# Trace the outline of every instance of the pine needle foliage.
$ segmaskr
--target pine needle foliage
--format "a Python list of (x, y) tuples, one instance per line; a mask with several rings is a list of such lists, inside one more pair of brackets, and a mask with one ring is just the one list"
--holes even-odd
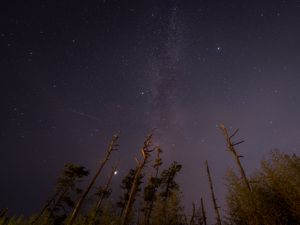
[(228, 218), (231, 223), (239, 225), (241, 224), (250, 225), (253, 220), (252, 216), (254, 211), (255, 210), (259, 224), (264, 225), (295, 225), (300, 223), (300, 158), (295, 155), (291, 156), (274, 150), (271, 154), (270, 160), (261, 160), (261, 168), (252, 175), (249, 180), (253, 192), (249, 193), (245, 185), (234, 172), (230, 171), (227, 176), (228, 186), (227, 202), (228, 206)]

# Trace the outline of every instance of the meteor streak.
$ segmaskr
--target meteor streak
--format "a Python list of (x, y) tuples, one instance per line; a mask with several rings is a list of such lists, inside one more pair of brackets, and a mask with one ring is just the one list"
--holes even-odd
[(96, 122), (102, 123), (103, 121), (99, 118), (95, 116), (88, 114), (72, 109), (68, 110), (72, 113), (79, 115), (83, 117), (85, 117), (91, 120), (98, 121)]

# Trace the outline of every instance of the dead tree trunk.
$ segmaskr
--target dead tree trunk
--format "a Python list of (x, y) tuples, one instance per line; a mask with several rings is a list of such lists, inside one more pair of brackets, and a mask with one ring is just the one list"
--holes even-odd
[[(153, 167), (155, 170), (155, 174), (154, 178), (156, 183), (157, 183), (158, 173), (159, 175), (159, 169), (162, 164), (162, 160), (160, 154), (161, 156), (162, 150), (159, 148), (157, 148), (156, 151), (157, 151), (157, 155), (155, 161), (155, 165), (154, 163)], [(150, 224), (150, 220), (153, 209), (154, 203), (154, 199), (152, 199), (150, 203), (149, 204), (149, 208), (147, 204), (145, 211), (145, 225), (149, 225)], [(157, 190), (157, 186), (156, 186), (153, 194), (153, 198), (155, 196)]]
[(189, 224), (190, 225), (194, 225), (195, 213), (195, 204), (193, 201), (192, 206), (192, 213), (191, 218)]
[(136, 171), (132, 184), (128, 200), (125, 207), (124, 211), (122, 215), (122, 225), (126, 225), (128, 223), (128, 219), (132, 209), (132, 205), (133, 205), (138, 188), (138, 181), (141, 174), (145, 166), (148, 161), (149, 156), (150, 158), (150, 154), (153, 150), (149, 149), (151, 145), (152, 135), (153, 134), (149, 134), (146, 138), (144, 142), (143, 146), (141, 150), (142, 157), (143, 157), (142, 161), (140, 161), (137, 159), (136, 158), (137, 163), (137, 167)]
[(238, 155), (238, 154), (235, 149), (235, 146), (240, 144), (244, 142), (245, 141), (239, 141), (235, 143), (232, 140), (232, 138), (236, 135), (239, 130), (240, 129), (236, 129), (232, 135), (229, 135), (227, 130), (225, 126), (222, 123), (219, 127), (223, 132), (226, 142), (227, 146), (227, 150), (232, 153), (233, 156), (237, 164), (240, 171), (241, 176), (249, 192), (251, 192), (251, 187), (247, 178), (246, 174), (240, 161), (240, 158), (244, 156)]
[(202, 217), (203, 225), (207, 225), (206, 215), (204, 205), (202, 197), (201, 199), (201, 211)]
[(100, 209), (103, 201), (105, 197), (105, 193), (107, 193), (111, 184), (113, 176), (114, 176), (116, 171), (117, 171), (117, 166), (114, 166), (113, 165), (112, 170), (110, 174), (106, 184), (104, 188), (103, 192), (100, 197), (97, 203), (96, 207), (96, 211), (97, 213)]
[(260, 224), (259, 219), (259, 214), (256, 208), (254, 200), (252, 196), (252, 189), (250, 185), (250, 183), (247, 177), (244, 169), (240, 161), (240, 158), (244, 156), (238, 154), (236, 151), (235, 146), (236, 146), (244, 142), (242, 139), (242, 141), (234, 142), (232, 140), (233, 137), (238, 133), (239, 129), (237, 129), (232, 133), (234, 134), (229, 135), (227, 130), (225, 126), (222, 124), (219, 125), (219, 126), (222, 131), (226, 141), (227, 146), (227, 150), (232, 153), (233, 156), (238, 166), (240, 173), (241, 176), (249, 192), (251, 199), (251, 204), (252, 204), (254, 208), (253, 215), (253, 219), (251, 222), (251, 224), (258, 225), (256, 224)]
[(108, 149), (104, 158), (100, 163), (100, 165), (96, 173), (88, 186), (78, 201), (71, 215), (68, 225), (70, 225), (74, 223), (76, 218), (83, 203), (88, 194), (105, 165), (109, 159), (110, 155), (111, 155), (112, 151), (117, 150), (119, 146), (117, 143), (117, 142), (119, 138), (119, 133), (118, 133), (114, 135), (113, 135), (112, 139), (109, 145)]
[(220, 225), (221, 225), (221, 221), (220, 217), (219, 208), (217, 205), (216, 199), (215, 197), (213, 185), (210, 173), (209, 166), (207, 161), (205, 161), (207, 173), (210, 186), (210, 188), (213, 204), (216, 216), (217, 224)]

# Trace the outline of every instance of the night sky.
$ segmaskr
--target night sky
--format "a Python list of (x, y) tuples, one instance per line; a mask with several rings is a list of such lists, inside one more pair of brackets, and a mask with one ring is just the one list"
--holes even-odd
[(55, 180), (66, 162), (79, 163), (94, 171), (105, 150), (110, 137), (117, 130), (121, 129), (120, 150), (113, 155), (112, 162), (120, 159), (119, 175), (114, 180), (115, 193), (127, 169), (135, 167), (134, 157), (138, 154), (144, 138), (151, 129), (155, 128), (154, 143), (163, 147), (165, 167), (175, 159), (184, 166), (178, 179), (184, 194), (184, 202), (188, 209), (192, 201), (198, 201), (202, 195), (209, 202), (208, 185), (203, 162), (207, 159), (210, 164), (218, 200), (224, 211), (225, 177), (227, 167), (236, 168), (230, 154), (225, 151), (225, 142), (217, 125), (222, 122), (229, 128), (240, 128), (238, 138), (247, 141), (239, 147), (247, 173), (253, 172), (259, 165), (259, 160), (266, 156), (271, 149), (278, 148), (286, 152), (300, 153), (300, 0), (274, 0), (225, 0), (190, 1), (160, 0), (147, 1), (141, 0), (91, 0), (85, 1), (3, 1), (0, 8), (0, 149), (1, 153), (0, 160), (0, 208), (7, 207), (15, 214), (28, 214), (38, 211), (53, 192)]

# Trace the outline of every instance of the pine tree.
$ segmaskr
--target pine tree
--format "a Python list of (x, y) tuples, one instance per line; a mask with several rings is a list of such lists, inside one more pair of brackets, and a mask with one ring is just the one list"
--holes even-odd
[(162, 171), (160, 178), (159, 193), (156, 200), (155, 200), (152, 218), (152, 225), (175, 225), (184, 224), (183, 209), (181, 205), (181, 195), (180, 188), (178, 184), (175, 179), (180, 170), (181, 170), (182, 166), (176, 162), (173, 162), (169, 168)]
[(265, 225), (273, 224), (286, 225), (293, 225), (300, 224), (300, 215), (299, 211), (300, 197), (300, 158), (296, 156), (291, 156), (277, 152), (272, 152), (270, 161), (262, 160), (261, 165), (261, 169), (252, 175), (249, 180), (251, 184), (252, 190), (251, 195), (249, 195), (248, 189), (235, 173), (231, 171), (227, 176), (228, 186), (227, 202), (229, 211), (228, 220), (233, 224), (251, 225), (253, 220), (253, 211), (256, 210), (256, 220), (258, 224)]
[(144, 215), (144, 223), (145, 225), (149, 225), (152, 212), (154, 203), (155, 199), (156, 201), (156, 196), (157, 190), (161, 182), (160, 178), (158, 177), (159, 173), (159, 170), (162, 164), (162, 160), (160, 154), (161, 156), (162, 150), (159, 148), (156, 149), (157, 153), (155, 160), (155, 162), (152, 167), (155, 171), (155, 172), (154, 176), (151, 175), (145, 188), (144, 189), (144, 209), (143, 207)]
[(85, 167), (69, 163), (66, 164), (62, 173), (58, 179), (57, 184), (56, 191), (53, 197), (49, 200), (48, 200), (38, 216), (30, 224), (36, 224), (42, 216), (46, 213), (50, 217), (54, 218), (55, 223), (60, 223), (65, 220), (67, 216), (66, 207), (71, 207), (74, 205), (74, 201), (72, 199), (72, 192), (76, 194), (81, 193), (81, 189), (77, 188), (77, 183), (81, 181), (81, 179), (88, 175), (89, 171), (85, 169)]
[[(129, 198), (129, 196), (132, 186), (135, 174), (136, 174), (136, 170), (137, 168), (133, 169), (130, 169), (128, 173), (123, 179), (121, 182), (121, 186), (120, 186), (123, 193), (122, 197), (121, 195), (120, 198), (120, 199), (117, 204), (118, 206), (121, 210), (120, 215), (122, 216), (123, 213), (127, 202)], [(142, 184), (143, 174), (140, 174), (139, 178), (138, 179), (138, 187), (137, 192), (140, 192), (141, 190), (140, 185)]]

